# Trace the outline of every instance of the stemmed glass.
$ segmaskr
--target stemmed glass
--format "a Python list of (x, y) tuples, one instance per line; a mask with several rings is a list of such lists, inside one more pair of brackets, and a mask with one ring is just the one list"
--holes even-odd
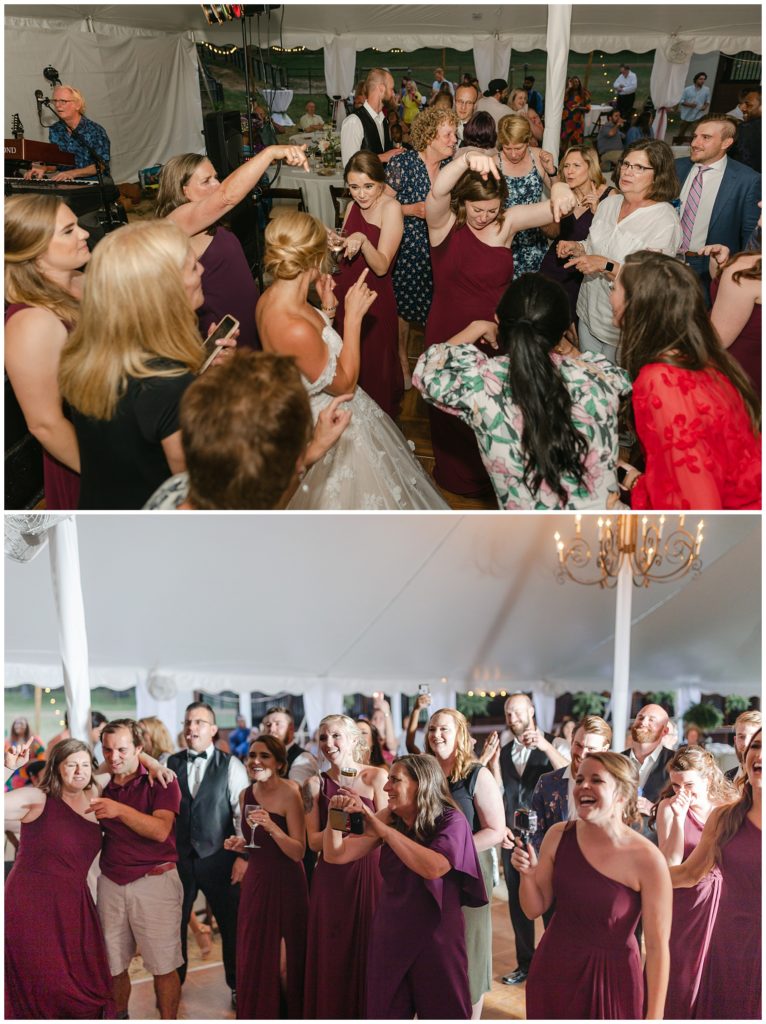
[(255, 828), (258, 827), (251, 819), (254, 814), (262, 809), (260, 804), (247, 804), (244, 808), (244, 813), (245, 821), (251, 826), (251, 837), (250, 842), (246, 844), (246, 848), (250, 848), (257, 849), (261, 847), (253, 842)]
[(330, 273), (336, 275), (340, 273), (340, 260), (342, 257), (347, 233), (344, 228), (339, 228), (341, 229), (328, 231), (328, 249), (331, 260), (331, 266)]

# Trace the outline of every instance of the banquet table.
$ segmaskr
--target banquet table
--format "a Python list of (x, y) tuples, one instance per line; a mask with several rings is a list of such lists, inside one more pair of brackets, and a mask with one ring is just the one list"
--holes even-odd
[(611, 104), (592, 104), (590, 110), (585, 114), (584, 129), (585, 138), (589, 136), (598, 118), (602, 112), (607, 112), (614, 109)]
[(329, 186), (342, 187), (344, 183), (342, 171), (338, 167), (332, 175), (321, 176), (314, 168), (308, 173), (301, 169), (283, 165), (272, 187), (279, 188), (300, 188), (303, 194), (307, 210), (329, 227), (335, 227), (335, 214)]
[(308, 132), (299, 132), (289, 137), (289, 143), (293, 145), (308, 145), (326, 137), (327, 128)]

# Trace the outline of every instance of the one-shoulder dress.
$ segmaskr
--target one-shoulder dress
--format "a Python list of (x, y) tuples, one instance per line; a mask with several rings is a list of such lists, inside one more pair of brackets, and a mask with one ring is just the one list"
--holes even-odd
[[(716, 865), (695, 887), (673, 889), (672, 927), (670, 937), (670, 969), (664, 1014), (664, 1019), (690, 1019), (697, 998), (703, 966), (709, 946), (718, 910), (721, 885), (721, 870)], [(687, 860), (700, 841), (704, 825), (688, 810), (684, 824), (684, 840), (683, 861)]]
[(720, 865), (722, 880), (718, 910), (706, 959), (703, 967), (698, 997), (693, 1015), (694, 1019), (762, 1020), (761, 985), (762, 929), (761, 830), (746, 818), (735, 836), (722, 848)]
[[(364, 1016), (367, 955), (371, 926), (381, 885), (379, 865), (380, 851), (376, 849), (371, 854), (347, 864), (330, 864), (319, 856), (312, 878), (310, 897), (304, 1002), (305, 1019), (359, 1019)], [(326, 827), (329, 801), (338, 791), (338, 786), (326, 773), (322, 773), (318, 805), (321, 830)], [(373, 801), (363, 797), (364, 802), (374, 811)]]
[(526, 985), (526, 1019), (641, 1019), (643, 1015), (644, 984), (640, 955), (635, 933), (641, 911), (640, 894), (606, 876), (591, 866), (581, 852), (574, 821), (565, 826), (555, 857), (553, 876), (554, 913), (533, 958)]
[(5, 1019), (96, 1019), (113, 1017), (112, 982), (99, 918), (87, 884), (87, 874), (101, 847), (101, 828), (94, 822), (89, 822), (60, 799), (48, 796), (41, 816), (22, 827), (18, 852), (5, 886)]
[(227, 229), (217, 225), (212, 242), (198, 259), (204, 270), (202, 280), (203, 304), (197, 311), (201, 335), (206, 338), (210, 326), (217, 323), (227, 314), (233, 315), (240, 323), (237, 347), (260, 349), (255, 322), (255, 309), (259, 296), (259, 291), (250, 271), (244, 251), (237, 237)]
[[(242, 829), (247, 843), (255, 831), (254, 842), (261, 848), (247, 850), (248, 866), (241, 888), (237, 925), (237, 1019), (299, 1019), (303, 1017), (303, 990), (308, 912), (308, 892), (303, 862), (293, 860), (281, 851), (277, 843), (261, 827), (254, 830), (243, 820)], [(287, 974), (286, 993), (282, 994), (280, 986), (280, 952), (283, 939), (285, 946)], [(285, 816), (271, 814), (272, 820), (286, 833), (288, 828)], [(257, 803), (251, 788), (244, 803)]]
[[(378, 295), (363, 319), (361, 334), (361, 354), (358, 384), (392, 419), (397, 416), (404, 389), (403, 370), (398, 355), (398, 317), (392, 279), (393, 266), (381, 277), (370, 271), (366, 279), (367, 286)], [(339, 304), (335, 324), (338, 334), (343, 335), (346, 293), (368, 266), (361, 253), (354, 260), (341, 259), (339, 275), (335, 279), (335, 296)], [(352, 203), (345, 227), (347, 235), (357, 232), (364, 234), (376, 249), (380, 240), (381, 228), (366, 221), (356, 203)]]
[[(411, 452), (406, 440), (390, 418), (361, 388), (357, 387), (353, 399), (349, 404), (352, 414), (351, 422), (338, 441), (309, 471), (289, 502), (288, 509), (335, 509), (376, 510), (447, 509), (447, 505)], [(343, 340), (324, 317), (326, 323), (321, 336), (328, 349), (328, 363), (314, 383), (302, 378), (309, 395), (314, 422), (333, 397), (325, 390), (334, 378)]]

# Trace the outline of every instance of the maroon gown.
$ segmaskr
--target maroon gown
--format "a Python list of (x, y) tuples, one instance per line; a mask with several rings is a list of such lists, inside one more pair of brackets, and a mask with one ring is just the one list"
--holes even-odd
[[(663, 1019), (690, 1019), (697, 998), (702, 970), (716, 919), (720, 895), (721, 875), (718, 867), (714, 867), (695, 887), (674, 889), (672, 925), (670, 937), (670, 971)], [(700, 841), (704, 825), (689, 810), (685, 818), (683, 861), (687, 860)]]
[[(308, 890), (302, 861), (294, 861), (282, 852), (276, 842), (259, 826), (253, 831), (243, 819), (242, 830), (247, 843), (255, 831), (254, 841), (261, 849), (248, 849), (248, 866), (241, 887), (237, 926), (237, 1019), (300, 1019), (303, 1015), (303, 997), (308, 909)], [(280, 984), (280, 952), (282, 939), (285, 943), (287, 968), (286, 994), (282, 996)], [(283, 816), (272, 813), (271, 818), (286, 833), (288, 820)], [(257, 802), (251, 789), (246, 795), (245, 804)]]
[[(310, 896), (304, 1001), (304, 1018), (309, 1019), (358, 1019), (364, 1016), (368, 941), (373, 915), (377, 904), (381, 881), (379, 866), (380, 852), (375, 849), (371, 854), (348, 864), (331, 864), (320, 857), (313, 872)], [(329, 799), (338, 792), (338, 785), (324, 772), (318, 804), (321, 829), (326, 827)], [(361, 799), (374, 811), (373, 800)]]
[[(45, 506), (47, 510), (75, 510), (79, 507), (80, 475), (56, 459), (43, 448), (43, 479)], [(12, 316), (20, 310), (32, 307), (24, 303), (15, 303), (7, 306), (5, 310), (4, 321), (6, 325)], [(67, 409), (64, 405), (64, 412), (67, 416)]]
[(368, 954), (366, 1012), (367, 1019), (412, 1019), (415, 1014), (421, 1019), (470, 1019), (471, 1009), (462, 906), (484, 906), (488, 900), (470, 827), (462, 812), (449, 808), (438, 820), (435, 833), (423, 846), (444, 855), (452, 867), (445, 876), (428, 881), (408, 868), (387, 844), (383, 846), (380, 857), (383, 886), (373, 922)]
[(761, 912), (762, 900), (761, 877), (761, 830), (746, 818), (738, 832), (721, 850), (721, 892), (718, 911), (706, 960), (703, 967), (698, 997), (694, 1012), (694, 1019), (724, 1019), (729, 1020), (762, 1019), (761, 998)]
[[(490, 246), (480, 240), (466, 224), (458, 228), (453, 227), (444, 241), (431, 249), (434, 284), (433, 298), (425, 329), (425, 348), (446, 341), (469, 325), (474, 320), (492, 320), (499, 301), (513, 277), (513, 258), (510, 248)], [(440, 486), (454, 493), (467, 496), (487, 494), (494, 496), (494, 490), (483, 464), (474, 432), (458, 418), (429, 405), (428, 409), (435, 462), (434, 477)], [(494, 350), (478, 347), (489, 353)]]
[(573, 821), (565, 827), (555, 857), (553, 872), (554, 913), (533, 958), (526, 985), (526, 1019), (641, 1019), (643, 1015), (644, 984), (639, 949), (634, 932), (641, 913), (641, 894), (609, 878), (591, 866), (581, 852)]
[(61, 800), (48, 795), (42, 814), (34, 821), (22, 825), (19, 850), (5, 886), (5, 1018), (12, 1019), (96, 1019), (114, 1016), (111, 994), (112, 982), (99, 918), (85, 878), (101, 847), (101, 829), (95, 822), (89, 822)]
[[(360, 370), (358, 384), (392, 419), (396, 419), (404, 389), (403, 373), (398, 354), (398, 315), (392, 280), (393, 262), (387, 273), (380, 278), (370, 269), (366, 281), (368, 287), (378, 295), (362, 322)], [(339, 261), (340, 272), (335, 279), (335, 296), (339, 304), (334, 327), (342, 337), (345, 313), (343, 298), (368, 265), (361, 254), (351, 261), (343, 258)], [(378, 247), (381, 229), (367, 222), (356, 203), (352, 204), (345, 226), (346, 234), (361, 232), (369, 238), (372, 245)]]
[[(738, 336), (727, 350), (732, 357), (736, 359), (749, 378), (760, 400), (762, 391), (762, 307), (760, 303), (756, 303), (746, 324)], [(720, 281), (716, 278), (711, 281), (710, 289), (711, 301), (715, 303)]]
[(215, 229), (213, 240), (198, 260), (204, 270), (202, 278), (203, 304), (197, 311), (201, 335), (206, 338), (210, 326), (217, 323), (227, 314), (234, 316), (240, 323), (237, 346), (259, 350), (261, 346), (257, 334), (255, 322), (255, 307), (260, 293), (250, 271), (242, 245), (232, 232), (220, 226)]

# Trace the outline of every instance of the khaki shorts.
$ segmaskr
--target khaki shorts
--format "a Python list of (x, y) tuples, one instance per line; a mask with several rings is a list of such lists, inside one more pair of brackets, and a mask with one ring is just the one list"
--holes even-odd
[(115, 977), (127, 970), (136, 951), (140, 951), (147, 971), (156, 976), (170, 973), (183, 963), (180, 934), (183, 894), (183, 887), (176, 868), (159, 875), (145, 876), (125, 885), (118, 885), (102, 874), (98, 879), (97, 907), (106, 943), (110, 973)]

